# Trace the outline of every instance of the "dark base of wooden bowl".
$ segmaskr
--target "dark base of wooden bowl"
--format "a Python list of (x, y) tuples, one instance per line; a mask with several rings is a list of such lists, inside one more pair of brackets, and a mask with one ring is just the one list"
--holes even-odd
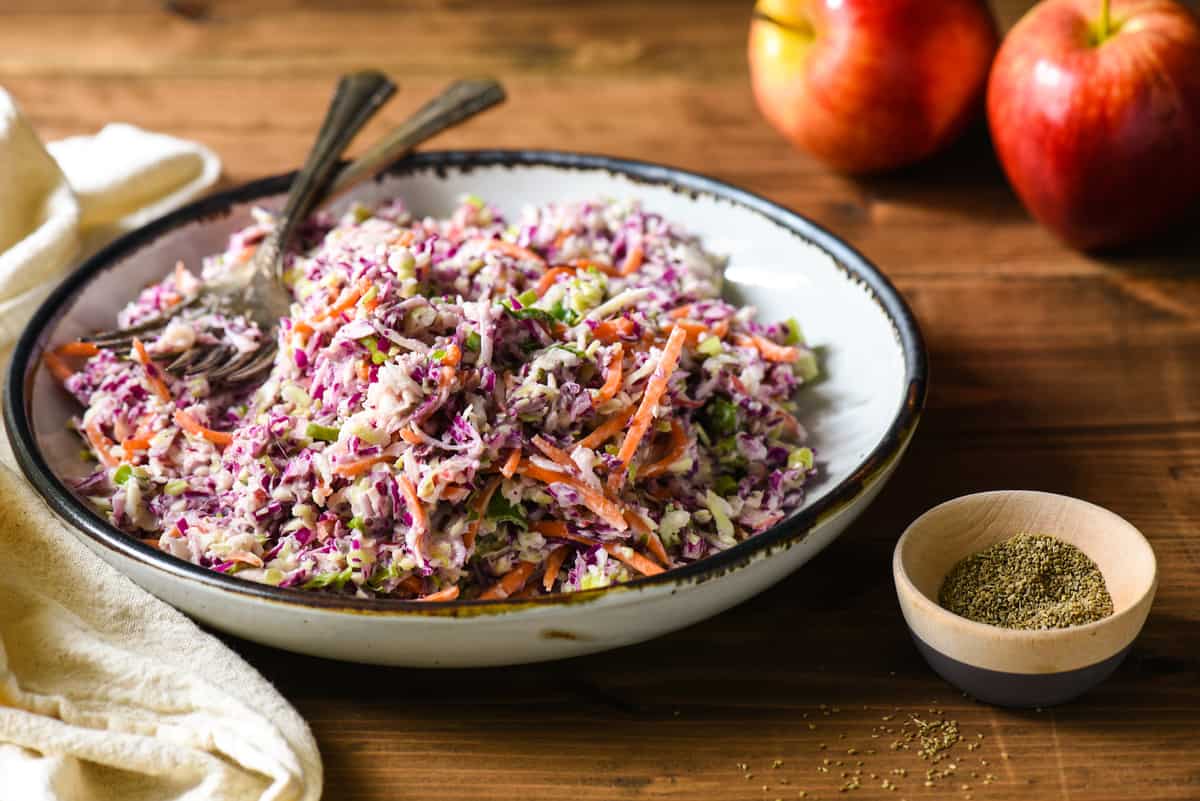
[(930, 646), (918, 637), (914, 636), (914, 641), (919, 651), (934, 671), (944, 679), (976, 699), (999, 706), (1019, 708), (1045, 707), (1060, 704), (1078, 697), (1108, 678), (1115, 670), (1129, 651), (1130, 645), (1107, 659), (1086, 667), (1057, 673), (1039, 674), (1012, 673), (992, 670), (971, 665), (952, 658)]

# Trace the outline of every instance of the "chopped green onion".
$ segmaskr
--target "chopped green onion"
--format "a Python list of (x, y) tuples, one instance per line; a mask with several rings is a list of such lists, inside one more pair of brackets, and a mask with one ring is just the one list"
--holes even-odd
[(795, 469), (801, 467), (806, 471), (811, 470), (814, 465), (814, 455), (812, 449), (805, 447), (793, 450), (788, 456), (787, 465), (788, 469)]
[(478, 332), (472, 331), (466, 335), (464, 342), (464, 346), (469, 350), (477, 352), (481, 349), (481, 338)]
[(188, 486), (187, 482), (183, 480), (173, 480), (164, 485), (164, 493), (171, 496), (178, 496), (187, 490)]
[(320, 440), (328, 442), (333, 442), (337, 441), (340, 431), (337, 427), (323, 425), (311, 421), (306, 427), (305, 433), (308, 438), (316, 440)]
[(783, 323), (786, 332), (785, 339), (785, 344), (790, 346), (803, 345), (805, 342), (803, 335), (797, 320), (793, 317), (788, 319)]
[(520, 504), (513, 505), (501, 494), (497, 492), (492, 497), (489, 502), (486, 513), (487, 519), (498, 522), (510, 522), (524, 529), (528, 528), (526, 516)]
[(352, 573), (352, 568), (348, 567), (341, 571), (319, 574), (311, 578), (302, 585), (302, 589), (314, 589), (323, 588), (331, 585), (340, 589), (350, 580)]
[(714, 483), (714, 487), (717, 493), (722, 496), (727, 495), (737, 489), (738, 481), (732, 476), (727, 474), (723, 474), (716, 477)]
[(697, 351), (708, 356), (718, 356), (722, 351), (722, 345), (720, 340), (717, 336), (708, 335), (697, 345)]
[(739, 422), (737, 407), (733, 402), (718, 397), (709, 401), (702, 410), (702, 420), (710, 435), (715, 437), (731, 435), (738, 430)]
[(579, 358), (583, 360), (590, 360), (586, 352), (583, 351), (574, 345), (562, 343), (556, 343), (551, 347), (554, 348), (561, 349), (571, 353)]
[(436, 361), (440, 361), (444, 359), (446, 355), (446, 351), (441, 349), (435, 349), (431, 354), (431, 358)]
[(732, 538), (734, 534), (734, 528), (727, 511), (728, 506), (726, 501), (709, 489), (706, 493), (706, 506), (712, 515), (718, 534), (725, 538)]
[(351, 529), (360, 531), (364, 531), (364, 522), (362, 518), (358, 516), (354, 516), (346, 525)]
[(123, 464), (118, 467), (113, 476), (114, 482), (119, 485), (124, 485), (131, 476), (133, 471), (131, 466), (127, 464)]
[(805, 351), (801, 355), (799, 360), (795, 363), (795, 367), (801, 377), (805, 381), (812, 381), (820, 375), (820, 370), (815, 353), (811, 351)]
[(531, 289), (524, 292), (517, 296), (517, 299), (523, 307), (532, 305), (537, 302), (538, 298), (537, 292)]

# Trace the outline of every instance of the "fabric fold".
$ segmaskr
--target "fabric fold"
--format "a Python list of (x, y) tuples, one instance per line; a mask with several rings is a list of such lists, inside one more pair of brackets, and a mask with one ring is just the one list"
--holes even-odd
[[(318, 801), (322, 790), (322, 767), (316, 744), (305, 722), (272, 685), (225, 645), (92, 554), (13, 471), (0, 464), (0, 563), (6, 574), (0, 585), (0, 801)], [(33, 310), (84, 251), (193, 199), (216, 182), (221, 166), (214, 153), (198, 145), (125, 125), (109, 125), (95, 136), (77, 137), (44, 148), (7, 94), (0, 90), (0, 245), (0, 367), (7, 367), (9, 345)], [(0, 435), (0, 461), (10, 458), (7, 440)]]

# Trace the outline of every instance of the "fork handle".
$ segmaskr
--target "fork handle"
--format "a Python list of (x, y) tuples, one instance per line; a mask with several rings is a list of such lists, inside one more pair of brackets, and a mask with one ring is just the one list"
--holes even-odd
[[(305, 163), (293, 181), (284, 209), (277, 224), (264, 242), (262, 250), (282, 254), (293, 236), (297, 225), (306, 218), (318, 201), (322, 200), (343, 152), (360, 129), (395, 91), (395, 85), (382, 72), (367, 70), (341, 77), (316, 141)], [(282, 259), (277, 257), (272, 260), (277, 272), (282, 269)]]
[(340, 172), (332, 183), (326, 198), (333, 198), (388, 167), (421, 143), (444, 131), (505, 100), (506, 94), (500, 83), (492, 78), (455, 81)]

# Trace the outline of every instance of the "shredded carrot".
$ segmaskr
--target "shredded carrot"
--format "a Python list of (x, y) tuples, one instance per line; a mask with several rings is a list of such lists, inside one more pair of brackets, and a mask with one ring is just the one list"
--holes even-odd
[(415, 425), (410, 423), (410, 424), (399, 431), (399, 436), (407, 442), (414, 445), (422, 444), (423, 440), (415, 431)]
[(543, 520), (530, 523), (530, 529), (547, 537), (562, 538), (568, 538), (568, 531), (565, 522), (556, 520), (552, 521), (547, 521)]
[(136, 337), (132, 341), (139, 363), (144, 367), (148, 380), (156, 393), (164, 401), (170, 402), (173, 397), (166, 383), (160, 376), (158, 367), (152, 361), (143, 343)]
[(186, 432), (195, 436), (201, 437), (219, 446), (226, 446), (233, 442), (233, 434), (226, 432), (219, 432), (203, 426), (189, 413), (181, 409), (174, 412), (174, 422)]
[(101, 463), (107, 467), (112, 468), (117, 466), (121, 463), (110, 453), (115, 444), (101, 431), (98, 423), (92, 422), (85, 427), (84, 432), (89, 443), (92, 447)]
[(313, 319), (319, 321), (340, 315), (354, 306), (370, 287), (370, 281), (364, 277), (356, 286), (346, 288), (337, 300), (332, 302), (330, 306), (317, 312)]
[[(561, 521), (542, 521), (531, 524), (531, 528), (546, 536), (563, 539), (592, 547), (599, 546), (616, 558), (646, 575), (653, 575), (663, 572), (663, 569), (632, 549), (631, 547), (611, 542), (604, 542), (579, 534), (571, 533)], [(649, 537), (653, 537), (659, 549), (662, 549), (661, 541), (651, 532), (647, 532)], [(666, 560), (665, 548), (662, 556)], [(649, 546), (654, 549), (654, 543)]]
[(522, 589), (538, 565), (534, 562), (520, 561), (516, 566), (480, 595), (479, 600), (498, 600), (506, 598)]
[(521, 448), (514, 448), (504, 464), (500, 469), (501, 474), (506, 478), (510, 478), (516, 473), (520, 463), (521, 457)]
[(628, 525), (622, 513), (622, 507), (615, 501), (578, 479), (567, 474), (541, 467), (524, 459), (517, 470), (522, 474), (548, 484), (561, 483), (569, 486), (577, 492), (585, 505), (595, 514), (618, 531), (628, 530)]
[(701, 336), (708, 334), (709, 330), (707, 326), (701, 323), (691, 320), (680, 320), (673, 323), (674, 326), (682, 329), (687, 332), (686, 345), (693, 346), (700, 340)]
[(251, 566), (257, 568), (263, 568), (263, 563), (262, 558), (251, 552), (242, 550), (233, 552), (228, 555), (228, 560)]
[(769, 361), (791, 363), (798, 361), (802, 355), (800, 349), (792, 346), (782, 346), (759, 335), (746, 336), (742, 335), (735, 338), (735, 342), (740, 346), (749, 347), (754, 347), (759, 351), (763, 358)]
[(594, 402), (598, 404), (614, 398), (619, 390), (623, 379), (623, 365), (624, 351), (623, 346), (619, 341), (615, 347), (608, 364), (604, 383), (594, 397)]
[(160, 542), (159, 538), (138, 538), (140, 542), (148, 546), (156, 549), (160, 549)]
[(640, 244), (633, 247), (628, 253), (619, 271), (620, 276), (629, 276), (636, 272), (644, 262), (644, 251)]
[(568, 551), (567, 546), (560, 546), (550, 552), (545, 561), (545, 567), (542, 581), (543, 587), (547, 592), (551, 591), (557, 578)]
[(654, 371), (644, 393), (638, 409), (631, 419), (630, 428), (617, 455), (622, 466), (609, 475), (609, 489), (614, 492), (620, 489), (624, 481), (627, 469), (642, 440), (653, 422), (654, 411), (666, 391), (669, 380), (677, 365), (687, 334), (684, 329), (676, 327), (672, 331), (664, 348), (658, 365)]
[(649, 532), (646, 536), (648, 551), (665, 567), (671, 567), (671, 561), (659, 536), (653, 532)]
[(131, 459), (135, 452), (148, 449), (150, 445), (150, 436), (136, 436), (125, 439), (121, 444), (126, 460)]
[(548, 440), (540, 435), (535, 435), (532, 440), (535, 446), (540, 450), (549, 458), (558, 464), (570, 470), (576, 470), (577, 466), (568, 453), (556, 446)]
[(305, 342), (309, 336), (313, 334), (315, 330), (311, 325), (303, 321), (297, 321), (293, 323), (292, 332), (298, 337), (301, 342)]
[(458, 486), (449, 486), (442, 489), (440, 497), (450, 502), (455, 503), (464, 499), (470, 494), (470, 490), (464, 487)]
[(673, 308), (667, 312), (667, 316), (672, 319), (679, 319), (689, 317), (693, 312), (694, 308), (694, 304), (689, 303)]
[(392, 457), (381, 454), (374, 455), (347, 462), (342, 462), (333, 468), (333, 472), (338, 475), (344, 477), (356, 477), (368, 471), (377, 464), (387, 461)]
[(461, 361), (461, 350), (457, 344), (451, 342), (445, 350), (445, 355), (441, 361), (442, 366), (457, 367)]
[(561, 249), (564, 245), (567, 239), (573, 232), (568, 230), (564, 230), (559, 232), (555, 237), (553, 244), (556, 249)]
[(561, 276), (574, 274), (574, 269), (567, 267), (558, 266), (550, 269), (543, 274), (535, 289), (536, 293), (540, 297), (546, 293), (549, 289)]
[(407, 476), (399, 475), (396, 480), (405, 499), (409, 512), (412, 517), (412, 525), (416, 532), (415, 537), (418, 543), (418, 551), (424, 550), (421, 546), (429, 530), (428, 517), (423, 505), (417, 495), (416, 489)]
[(453, 585), (415, 599), (414, 600), (427, 602), (450, 601), (458, 599), (460, 591), (458, 585)]
[(719, 340), (724, 338), (728, 334), (729, 324), (727, 320), (721, 320), (711, 325), (693, 320), (677, 320), (672, 325), (684, 328), (689, 333), (686, 343), (689, 347), (694, 346), (707, 335), (715, 337)]
[(64, 357), (91, 357), (98, 354), (101, 350), (94, 344), (89, 342), (77, 341), (58, 346), (54, 351), (57, 356)]
[(483, 489), (473, 507), (475, 519), (469, 522), (464, 538), (464, 545), (468, 550), (473, 548), (477, 534), (491, 499), (503, 480), (502, 476), (494, 476)]
[(524, 588), (508, 597), (514, 600), (521, 600), (536, 597), (541, 594), (539, 586), (536, 582), (526, 584)]
[(611, 555), (645, 575), (650, 576), (664, 573), (664, 568), (650, 560), (631, 548), (613, 543), (604, 543), (602, 547)]
[(53, 351), (48, 351), (43, 354), (43, 362), (52, 375), (61, 383), (65, 383), (70, 378), (74, 375), (74, 371), (57, 355)]
[(613, 320), (606, 320), (599, 323), (592, 330), (593, 337), (606, 344), (612, 344), (623, 338), (632, 338), (636, 329), (634, 322), (624, 316)]
[(639, 513), (633, 510), (626, 510), (625, 517), (631, 528), (640, 539), (645, 541), (647, 547), (655, 558), (662, 564), (669, 567), (670, 562), (661, 541), (655, 533), (650, 523)]
[(416, 240), (413, 231), (405, 230), (396, 235), (392, 240), (392, 244), (406, 247), (411, 245)]
[(605, 264), (587, 259), (576, 259), (569, 263), (578, 271), (586, 271), (593, 268), (609, 276), (618, 276), (619, 272), (614, 266)]
[(489, 249), (499, 251), (513, 258), (529, 260), (545, 265), (545, 260), (537, 253), (527, 248), (502, 240), (489, 240), (485, 246)]
[(669, 467), (681, 458), (686, 451), (688, 443), (686, 433), (681, 424), (672, 419), (671, 424), (671, 437), (669, 447), (664, 456), (655, 462), (639, 469), (637, 478), (651, 478), (665, 473)]
[(594, 449), (621, 431), (634, 412), (635, 406), (631, 405), (611, 417), (578, 442), (578, 446)]
[(534, 530), (543, 537), (553, 537), (557, 540), (564, 540), (577, 543), (590, 548), (594, 548), (602, 543), (595, 538), (569, 531), (561, 520), (538, 520), (538, 522), (529, 524), (529, 528)]
[(369, 382), (370, 376), (370, 366), (366, 360), (358, 362), (356, 370), (359, 379), (364, 382)]

